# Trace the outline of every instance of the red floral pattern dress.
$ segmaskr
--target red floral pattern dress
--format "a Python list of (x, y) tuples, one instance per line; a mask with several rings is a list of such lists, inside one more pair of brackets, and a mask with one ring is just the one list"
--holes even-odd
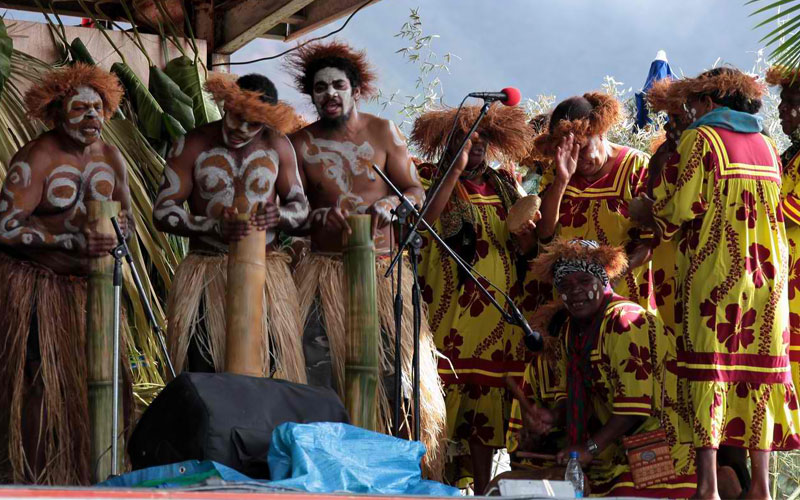
[(676, 318), (678, 327), (678, 363), (687, 388), (686, 399), (693, 415), (694, 446), (710, 448), (726, 445), (763, 450), (784, 450), (800, 448), (800, 423), (789, 361), (788, 248), (781, 205), (781, 179), (780, 164), (772, 141), (763, 135), (739, 133), (719, 128), (703, 126), (683, 133), (677, 152), (664, 169), (674, 169), (675, 185), (656, 188), (655, 216), (665, 238), (678, 238)]
[[(450, 441), (448, 478), (462, 485), (471, 477), (471, 463), (469, 457), (469, 441), (474, 439), (489, 447), (503, 448), (512, 403), (503, 378), (507, 376), (521, 380), (528, 354), (524, 345), (522, 330), (505, 322), (499, 313), (469, 279), (460, 285), (455, 261), (442, 251), (437, 242), (423, 234), (424, 239), (420, 272), (420, 284), (423, 296), (428, 305), (428, 319), (437, 347), (443, 356), (439, 362), (439, 374), (444, 384), (447, 413), (447, 434)], [(475, 259), (472, 265), (477, 272), (509, 294), (518, 305), (524, 302), (524, 288), (517, 284), (516, 252), (505, 222), (507, 211), (490, 183), (478, 184), (462, 179), (461, 184), (466, 191), (478, 222), (475, 226)], [(490, 289), (493, 296), (502, 305), (506, 305), (503, 296)], [(430, 182), (421, 168), (422, 183), (427, 188)], [(442, 224), (438, 221), (432, 227), (439, 232)]]

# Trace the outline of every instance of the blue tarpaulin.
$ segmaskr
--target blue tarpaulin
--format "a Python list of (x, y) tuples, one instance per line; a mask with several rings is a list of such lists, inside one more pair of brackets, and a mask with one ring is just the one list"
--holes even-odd
[(646, 93), (652, 87), (653, 83), (664, 78), (675, 78), (667, 61), (666, 53), (661, 49), (652, 63), (645, 83), (641, 91), (635, 94), (635, 98), (637, 111), (636, 124), (639, 128), (642, 128), (652, 121), (649, 116), (648, 109), (646, 103)]
[(109, 480), (99, 485), (111, 487), (139, 487), (180, 488), (205, 483), (211, 478), (231, 483), (245, 483), (277, 488), (321, 493), (344, 492), (350, 493), (441, 496), (459, 496), (459, 490), (434, 481), (422, 480), (420, 463), (426, 448), (419, 442), (404, 440), (341, 423), (314, 423), (308, 424), (286, 423), (274, 429), (267, 459), (272, 481), (254, 480), (226, 466), (210, 461), (191, 461), (139, 470)]

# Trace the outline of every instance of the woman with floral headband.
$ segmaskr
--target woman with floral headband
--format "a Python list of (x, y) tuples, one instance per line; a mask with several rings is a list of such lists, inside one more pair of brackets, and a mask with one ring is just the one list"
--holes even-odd
[(554, 237), (591, 239), (607, 245), (624, 247), (630, 260), (630, 268), (614, 285), (616, 291), (647, 308), (655, 311), (651, 273), (648, 261), (651, 254), (651, 233), (644, 231), (630, 219), (627, 204), (646, 189), (646, 171), (648, 156), (642, 152), (610, 142), (605, 135), (621, 118), (620, 103), (605, 93), (593, 92), (567, 99), (556, 106), (550, 118), (548, 132), (537, 137), (534, 146), (540, 155), (550, 160), (552, 165), (542, 189), (542, 219), (536, 228), (540, 240), (548, 241)]
[[(435, 241), (426, 237), (422, 252), (421, 285), (429, 310), (428, 320), (438, 348), (446, 358), (439, 361), (439, 373), (445, 386), (449, 448), (448, 480), (464, 486), (474, 477), (474, 491), (480, 495), (490, 479), (493, 451), (505, 445), (504, 435), (509, 416), (510, 400), (504, 382), (505, 375), (520, 378), (525, 365), (526, 352), (521, 328), (506, 323), (500, 314)], [(524, 301), (523, 281), (528, 261), (521, 256), (532, 248), (533, 222), (528, 223), (520, 234), (511, 234), (506, 224), (507, 211), (523, 194), (512, 173), (502, 168), (494, 169), (489, 166), (490, 160), (519, 161), (529, 153), (532, 131), (521, 108), (492, 106), (448, 176), (441, 175), (430, 162), (419, 166), (420, 176), (427, 190), (437, 180), (442, 186), (425, 217), (450, 246), (479, 273), (509, 295), (521, 306)], [(461, 109), (450, 149), (445, 150), (448, 133), (454, 121), (456, 111), (452, 109), (431, 111), (416, 119), (411, 139), (425, 158), (432, 161), (441, 156), (451, 160), (478, 112), (477, 106)], [(501, 305), (504, 300), (494, 292)]]
[[(515, 400), (515, 413), (531, 434), (547, 434), (555, 427), (566, 428), (567, 444), (556, 456), (556, 461), (563, 465), (571, 452), (578, 452), (579, 460), (586, 469), (592, 495), (685, 498), (695, 491), (695, 480), (690, 447), (680, 442), (679, 429), (688, 420), (677, 412), (677, 379), (674, 369), (675, 345), (659, 318), (635, 303), (614, 293), (609, 284), (624, 273), (628, 261), (622, 249), (598, 244), (594, 241), (581, 239), (568, 241), (559, 239), (547, 246), (531, 265), (532, 277), (546, 283), (552, 283), (558, 295), (556, 301), (540, 309), (545, 313), (536, 315), (533, 327), (549, 333), (543, 357), (555, 376), (549, 380), (551, 386), (540, 401), (551, 404), (535, 407), (523, 413)], [(675, 471), (674, 476), (647, 487), (636, 487), (621, 439), (658, 430), (663, 428)], [(525, 385), (542, 388), (542, 380), (527, 379)]]
[(692, 123), (682, 135), (676, 152), (665, 166), (665, 176), (676, 179), (674, 186), (664, 183), (655, 189), (654, 219), (664, 239), (678, 237), (677, 280), (678, 362), (687, 385), (688, 404), (693, 415), (694, 445), (697, 451), (698, 498), (718, 498), (715, 459), (720, 444), (749, 449), (752, 477), (748, 498), (769, 498), (768, 475), (769, 451), (797, 449), (800, 445), (797, 399), (789, 363), (789, 317), (787, 287), (789, 253), (781, 208), (781, 169), (774, 143), (762, 133), (761, 119), (753, 115), (760, 109), (764, 85), (734, 68), (722, 67), (673, 83), (686, 105)]

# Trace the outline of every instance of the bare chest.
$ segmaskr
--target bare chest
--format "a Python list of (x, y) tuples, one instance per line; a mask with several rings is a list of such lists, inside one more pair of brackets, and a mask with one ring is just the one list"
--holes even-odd
[(279, 157), (277, 151), (270, 149), (258, 149), (246, 155), (236, 155), (226, 148), (215, 148), (200, 154), (196, 160), (193, 171), (194, 190), (193, 197), (196, 203), (204, 206), (204, 210), (207, 215), (218, 215), (224, 207), (233, 206), (235, 200), (243, 200), (247, 206), (238, 208), (248, 210), (257, 203), (269, 201), (274, 198), (279, 165)]
[(90, 200), (105, 201), (111, 200), (115, 189), (116, 178), (114, 170), (107, 162), (101, 158), (93, 160), (82, 166), (65, 163), (54, 167), (46, 177), (44, 183), (41, 203), (37, 208), (37, 212), (44, 215), (49, 215), (67, 212), (85, 214), (85, 203)]
[(310, 188), (308, 193), (313, 205), (320, 206), (337, 206), (353, 210), (368, 205), (384, 195), (387, 188), (374, 170), (373, 165), (382, 166), (386, 160), (386, 153), (368, 140), (360, 142), (340, 141), (318, 138), (308, 134), (298, 153)]

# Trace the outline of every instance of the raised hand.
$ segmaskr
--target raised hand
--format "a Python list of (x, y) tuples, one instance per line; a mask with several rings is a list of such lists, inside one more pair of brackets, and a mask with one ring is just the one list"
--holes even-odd
[(571, 133), (563, 138), (557, 148), (555, 162), (556, 177), (567, 184), (577, 169), (577, 165), (580, 149), (580, 145), (575, 139), (574, 135)]

